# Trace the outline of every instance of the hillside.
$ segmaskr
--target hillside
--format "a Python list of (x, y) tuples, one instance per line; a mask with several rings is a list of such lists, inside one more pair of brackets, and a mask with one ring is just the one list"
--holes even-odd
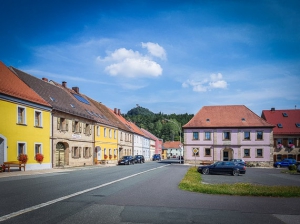
[[(130, 110), (125, 114), (122, 115), (128, 120), (136, 124), (138, 127), (146, 129), (157, 137), (163, 139), (165, 143), (165, 141), (180, 141), (180, 133), (179, 129), (181, 130), (182, 126), (186, 124), (194, 115), (185, 113), (186, 114), (169, 114), (169, 115), (161, 113), (161, 112), (156, 114), (150, 111), (149, 109), (141, 107), (137, 105), (137, 107)], [(182, 142), (183, 140), (183, 134), (181, 133)]]

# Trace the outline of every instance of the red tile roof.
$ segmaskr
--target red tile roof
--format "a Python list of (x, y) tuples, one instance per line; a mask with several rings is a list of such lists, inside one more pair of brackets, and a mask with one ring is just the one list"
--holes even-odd
[(45, 106), (50, 107), (50, 104), (49, 104), (33, 90), (27, 85), (13, 72), (0, 61), (0, 93), (17, 98), (31, 102), (32, 102)]
[[(288, 134), (295, 134), (299, 135), (300, 133), (300, 128), (296, 127), (296, 123), (300, 123), (300, 109), (292, 109), (288, 110), (263, 110), (262, 113), (262, 118), (263, 118), (268, 122), (273, 124), (277, 126), (273, 129), (273, 134), (277, 134), (281, 135)], [(283, 117), (283, 113), (287, 113), (287, 117)], [(278, 128), (278, 124), (282, 124), (282, 128)]]
[(206, 106), (202, 107), (199, 111), (187, 124), (182, 127), (185, 128), (205, 128), (238, 127), (240, 128), (245, 127), (267, 127), (271, 128), (274, 126), (257, 115), (245, 106), (243, 105), (228, 105), (226, 106)]
[(167, 141), (163, 143), (163, 149), (167, 149), (170, 148), (177, 149), (175, 148), (179, 149), (180, 147), (180, 141)]
[(157, 137), (150, 132), (145, 129), (141, 128), (141, 129), (145, 135), (149, 138), (153, 140), (159, 140)]

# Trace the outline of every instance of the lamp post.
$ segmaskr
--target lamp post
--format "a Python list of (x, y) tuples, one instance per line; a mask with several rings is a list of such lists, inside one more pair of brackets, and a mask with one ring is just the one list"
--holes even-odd
[(177, 123), (171, 120), (164, 118), (164, 120), (171, 122), (177, 125), (178, 128), (180, 133), (180, 146), (179, 144), (180, 148), (180, 165), (181, 163), (181, 155), (182, 147), (181, 142), (182, 144), (181, 139), (181, 129)]

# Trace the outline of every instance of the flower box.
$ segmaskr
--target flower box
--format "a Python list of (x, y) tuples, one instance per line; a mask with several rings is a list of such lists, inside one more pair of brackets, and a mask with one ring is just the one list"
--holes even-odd
[(109, 155), (109, 159), (112, 159), (112, 155)]
[(27, 155), (25, 154), (20, 154), (18, 157), (18, 161), (23, 162), (21, 163), (26, 164), (28, 159)]
[(277, 147), (277, 149), (282, 149), (283, 147), (283, 145), (282, 144), (278, 144)]
[(38, 163), (39, 161), (40, 165), (43, 161), (44, 157), (42, 154), (38, 153), (39, 154), (36, 154), (35, 158)]
[(109, 157), (106, 155), (104, 155), (104, 159), (107, 159)]
[(292, 149), (296, 148), (295, 147), (295, 145), (293, 144), (288, 144), (288, 147)]

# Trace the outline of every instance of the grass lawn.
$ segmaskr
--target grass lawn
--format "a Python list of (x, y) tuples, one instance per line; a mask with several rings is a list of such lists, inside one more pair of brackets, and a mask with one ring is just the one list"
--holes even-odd
[(188, 191), (195, 192), (210, 194), (236, 195), (243, 196), (257, 196), (278, 197), (300, 197), (300, 187), (296, 186), (268, 186), (258, 185), (247, 183), (223, 184), (202, 184), (201, 174), (198, 172), (196, 167), (191, 167), (188, 171), (185, 176), (180, 183), (179, 186), (180, 189)]

